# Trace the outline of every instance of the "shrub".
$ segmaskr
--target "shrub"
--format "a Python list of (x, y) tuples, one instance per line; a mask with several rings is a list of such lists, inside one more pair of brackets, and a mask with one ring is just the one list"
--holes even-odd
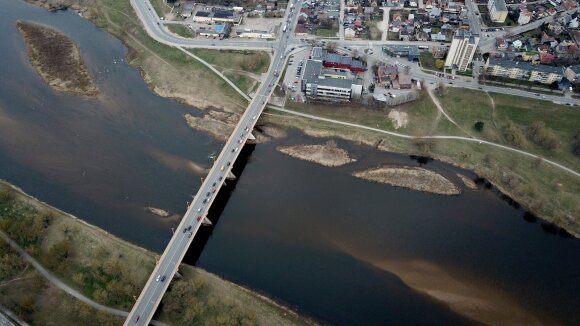
[(484, 122), (480, 121), (479, 121), (475, 123), (473, 127), (477, 132), (482, 132), (484, 127)]
[(514, 124), (512, 121), (508, 121), (508, 123), (502, 127), (502, 134), (506, 141), (510, 144), (519, 147), (524, 147), (526, 144), (525, 136), (522, 130), (516, 126)]
[(552, 150), (557, 149), (559, 145), (559, 141), (555, 135), (552, 131), (547, 129), (542, 121), (534, 121), (526, 130), (526, 137), (533, 142), (547, 149)]

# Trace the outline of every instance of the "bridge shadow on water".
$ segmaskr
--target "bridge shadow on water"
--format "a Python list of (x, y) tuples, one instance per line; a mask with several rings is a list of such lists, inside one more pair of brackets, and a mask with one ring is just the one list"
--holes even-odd
[(208, 218), (212, 221), (212, 226), (202, 226), (198, 231), (192, 243), (183, 259), (183, 263), (193, 266), (195, 266), (204, 248), (212, 234), (214, 228), (217, 224), (225, 207), (237, 184), (238, 179), (243, 176), (243, 172), (255, 148), (256, 144), (247, 143), (241, 150), (239, 155), (232, 169), (232, 173), (236, 176), (236, 180), (227, 180), (218, 193), (211, 206), (208, 212)]

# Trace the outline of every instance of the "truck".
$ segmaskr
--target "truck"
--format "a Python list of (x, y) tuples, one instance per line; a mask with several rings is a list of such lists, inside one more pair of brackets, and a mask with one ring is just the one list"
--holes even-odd
[(285, 32), (286, 32), (287, 28), (287, 25), (284, 25), (282, 31)]

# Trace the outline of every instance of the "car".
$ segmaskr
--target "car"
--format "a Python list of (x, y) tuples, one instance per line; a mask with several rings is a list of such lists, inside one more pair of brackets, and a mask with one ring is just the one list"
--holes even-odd
[(220, 176), (219, 179), (219, 181), (222, 181), (223, 179), (224, 178)]
[(159, 282), (161, 278), (161, 275), (158, 275), (156, 278), (156, 282)]
[(199, 221), (203, 218), (200, 214), (199, 217), (198, 215), (196, 219), (198, 220), (196, 221)]
[(141, 316), (137, 315), (134, 320), (135, 324), (136, 323), (139, 321), (140, 317)]
[(219, 169), (222, 171), (224, 171), (225, 170), (225, 166), (223, 166)]
[(243, 130), (247, 132), (248, 130), (249, 132), (249, 126), (248, 126)]
[(535, 93), (536, 96), (540, 96), (540, 94), (539, 93)]
[(212, 193), (215, 193), (217, 189), (214, 188), (212, 191)]
[(212, 185), (212, 187), (215, 187), (217, 184), (217, 182), (214, 182)]
[(238, 144), (242, 144), (242, 139), (240, 139), (236, 142), (238, 142)]
[(190, 232), (187, 234), (188, 238), (191, 238), (193, 234), (194, 233)]
[(210, 196), (210, 194), (212, 193), (208, 192), (206, 193), (206, 197), (209, 196)]
[(232, 149), (231, 153), (232, 151), (232, 153), (236, 152), (236, 149)]
[(227, 162), (227, 166), (230, 166), (231, 164), (231, 162)]
[(252, 120), (255, 120), (256, 118), (256, 116), (254, 116), (253, 115)]
[(207, 198), (206, 200), (205, 198), (203, 201), (204, 204), (208, 202)]
[[(165, 275), (161, 276), (161, 277), (160, 281), (163, 282), (166, 278), (166, 276)], [(191, 231), (190, 234), (191, 236)]]
[(199, 207), (197, 211), (199, 212), (203, 211), (202, 210), (201, 206), (200, 209)]

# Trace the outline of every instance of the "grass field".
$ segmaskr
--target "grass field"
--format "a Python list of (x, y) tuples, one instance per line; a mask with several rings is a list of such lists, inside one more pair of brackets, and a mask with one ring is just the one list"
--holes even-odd
[(322, 37), (336, 37), (337, 35), (338, 30), (336, 29), (319, 29), (316, 31), (316, 35)]
[(190, 38), (195, 36), (195, 34), (191, 29), (186, 26), (179, 24), (169, 24), (165, 25), (171, 32), (183, 37)]
[(267, 52), (261, 51), (246, 51), (224, 50), (193, 49), (188, 50), (214, 66), (220, 71), (227, 70), (240, 70), (258, 74), (265, 73), (268, 69), (270, 62), (270, 58)]
[[(547, 149), (527, 139), (521, 146), (516, 146), (530, 152), (562, 163), (576, 170), (580, 170), (580, 159), (572, 154), (572, 146), (575, 134), (580, 130), (580, 111), (575, 108), (568, 106), (557, 105), (549, 102), (523, 98), (517, 98), (506, 95), (493, 93), (487, 94), (483, 92), (453, 88), (447, 88), (440, 100), (446, 111), (457, 123), (465, 129), (472, 130), (475, 135), (481, 138), (506, 145), (513, 146), (502, 133), (505, 125), (510, 121), (523, 132), (534, 122), (541, 121), (549, 132), (553, 133), (557, 138), (559, 145), (553, 150)], [(473, 130), (474, 124), (478, 121), (484, 122), (483, 132), (478, 133)], [(495, 106), (491, 104), (492, 98)]]
[(430, 52), (424, 51), (420, 53), (420, 61), (421, 67), (426, 69), (433, 70), (438, 71), (436, 70), (442, 71), (442, 69), (437, 69), (435, 65), (436, 60)]

